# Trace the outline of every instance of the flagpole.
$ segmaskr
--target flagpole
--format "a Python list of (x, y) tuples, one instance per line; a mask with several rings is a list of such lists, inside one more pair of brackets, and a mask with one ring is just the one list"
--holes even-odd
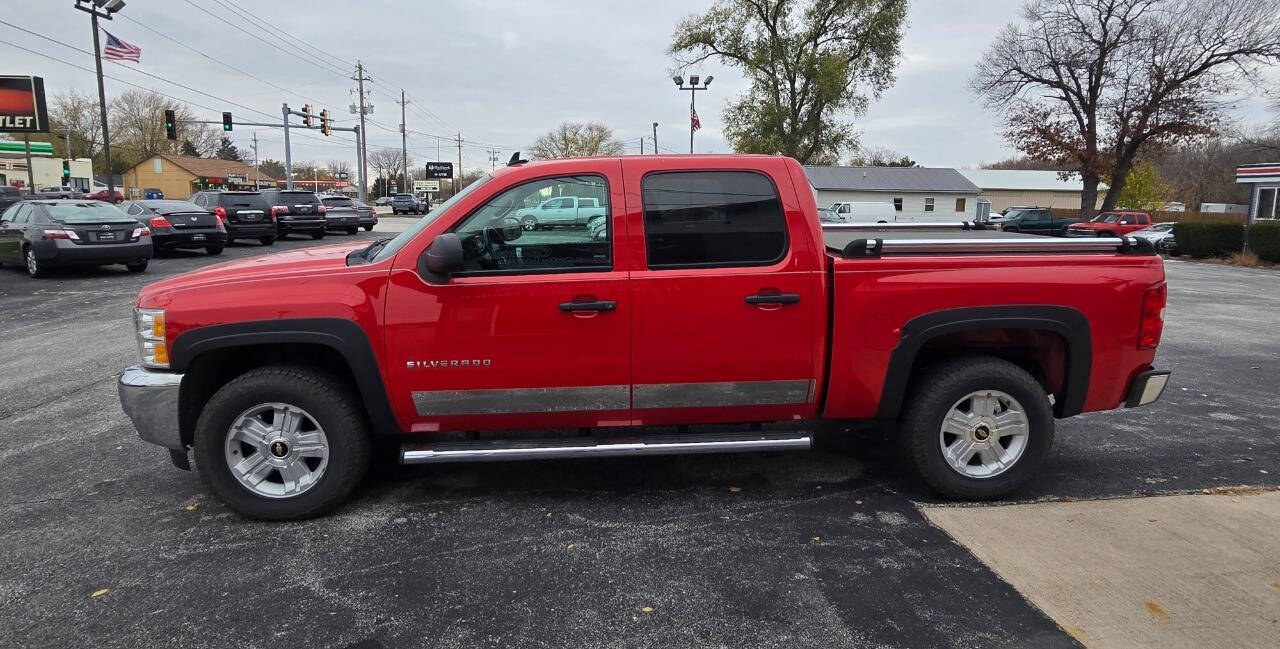
[(77, 0), (76, 8), (90, 14), (93, 33), (93, 39), (96, 69), (96, 76), (99, 98), (101, 124), (102, 122), (104, 164), (107, 178), (107, 196), (113, 196), (115, 190), (112, 171), (112, 164), (109, 141), (109, 127), (103, 77), (98, 18), (102, 16), (111, 19), (111, 14), (123, 7), (123, 2), (109, 2), (104, 4), (105, 14), (99, 14), (93, 3), (86, 4), (86, 0)]

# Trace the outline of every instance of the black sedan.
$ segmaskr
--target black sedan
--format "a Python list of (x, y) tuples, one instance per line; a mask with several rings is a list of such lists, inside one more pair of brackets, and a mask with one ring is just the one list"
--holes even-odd
[(123, 264), (132, 272), (144, 272), (153, 253), (149, 229), (107, 202), (72, 200), (26, 200), (15, 204), (0, 215), (0, 263), (23, 264), (31, 277), (41, 277), (52, 267)]
[(227, 244), (227, 232), (220, 219), (214, 214), (190, 202), (178, 200), (141, 200), (123, 203), (119, 207), (128, 215), (150, 228), (155, 251), (157, 255), (165, 251), (175, 249), (204, 249), (209, 255), (219, 255)]

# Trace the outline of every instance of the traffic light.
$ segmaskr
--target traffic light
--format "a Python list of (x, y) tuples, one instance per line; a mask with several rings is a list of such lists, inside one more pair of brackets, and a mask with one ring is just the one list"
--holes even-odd
[(308, 128), (313, 125), (312, 112), (312, 107), (309, 103), (303, 106), (303, 125)]
[(222, 115), (223, 128), (224, 132), (232, 131), (233, 125), (231, 112), (223, 112)]
[(164, 113), (166, 136), (167, 139), (172, 140), (176, 140), (176, 125), (175, 110), (165, 110)]
[(62, 169), (62, 176), (64, 180), (64, 184), (71, 176), (70, 161), (65, 159), (62, 162), (63, 171)]
[(331, 122), (328, 109), (325, 109), (320, 112), (321, 128), (322, 134), (326, 136), (330, 135), (331, 131)]

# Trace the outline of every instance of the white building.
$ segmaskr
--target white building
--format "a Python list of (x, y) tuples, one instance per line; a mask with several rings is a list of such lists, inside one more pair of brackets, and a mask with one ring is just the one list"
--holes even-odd
[(1247, 164), (1236, 169), (1236, 183), (1250, 186), (1250, 200), (1247, 221), (1251, 222), (1257, 219), (1270, 220), (1280, 218), (1280, 174), (1280, 163)]
[[(1081, 208), (1082, 181), (1079, 174), (1072, 173), (1065, 181), (1057, 171), (1025, 170), (963, 169), (958, 172), (980, 189), (982, 198), (991, 202), (992, 212), (1000, 212), (1010, 207), (1019, 206), (1077, 209)], [(1100, 184), (1096, 207), (1100, 206), (1107, 187)]]
[(899, 218), (904, 220), (936, 218), (940, 220), (971, 220), (976, 217), (979, 188), (954, 169), (944, 168), (805, 166), (805, 172), (811, 185), (816, 190), (819, 207), (827, 207), (836, 202), (883, 202), (893, 204)]

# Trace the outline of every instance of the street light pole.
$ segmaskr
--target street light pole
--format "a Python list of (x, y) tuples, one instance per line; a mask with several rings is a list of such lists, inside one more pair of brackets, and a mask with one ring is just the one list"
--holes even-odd
[[(104, 86), (98, 21), (99, 17), (111, 20), (113, 14), (121, 10), (126, 3), (122, 0), (76, 0), (75, 8), (90, 14), (91, 18), (96, 69), (96, 77), (100, 106), (100, 117), (102, 122), (104, 163), (107, 179), (107, 196), (113, 195), (115, 189), (111, 165), (112, 163), (110, 149), (108, 120)], [(99, 13), (96, 7), (101, 7), (105, 13)]]
[(657, 133), (658, 122), (652, 122), (653, 133), (654, 153), (655, 155), (659, 153)]
[[(691, 110), (689, 118), (690, 122), (690, 154), (694, 153), (694, 140), (696, 108), (696, 92), (707, 90), (714, 77), (708, 75), (699, 87), (700, 75), (690, 75), (687, 87), (683, 78), (677, 75), (672, 78), (679, 90), (688, 90), (691, 94)], [(655, 142), (656, 140), (656, 122), (655, 124)]]

